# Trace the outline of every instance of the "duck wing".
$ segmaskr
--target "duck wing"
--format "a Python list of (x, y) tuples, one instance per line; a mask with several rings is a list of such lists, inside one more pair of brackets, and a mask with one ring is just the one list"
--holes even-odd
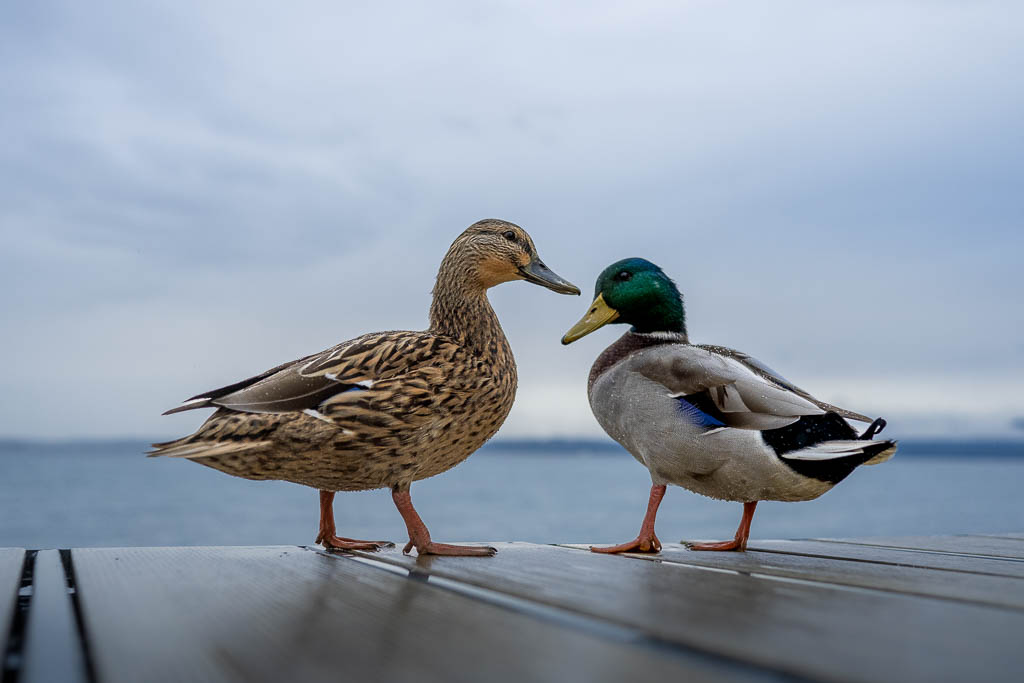
[(865, 415), (827, 403), (813, 396), (808, 392), (798, 387), (762, 362), (743, 352), (727, 347), (712, 345), (696, 345), (698, 347), (724, 357), (730, 358), (744, 365), (762, 378), (790, 391), (816, 405), (826, 412), (834, 412), (844, 418), (867, 423), (871, 423), (873, 419)]
[(647, 378), (663, 386), (671, 397), (678, 400), (681, 411), (698, 424), (710, 429), (728, 427), (755, 430), (777, 429), (794, 423), (804, 416), (825, 414), (826, 410), (783, 383), (766, 377), (766, 373), (732, 356), (718, 353), (711, 348), (680, 344), (664, 346), (654, 353), (645, 353), (636, 370)]
[[(452, 357), (458, 346), (452, 341), (429, 333), (400, 331), (368, 334), (323, 351), (276, 367), (243, 381), (198, 394), (165, 414), (206, 407), (218, 407), (246, 413), (279, 413), (301, 411), (317, 411), (323, 404), (337, 403), (342, 394), (367, 391), (376, 387), (375, 395), (385, 388), (382, 383), (391, 385), (414, 370), (422, 370), (416, 375), (430, 375), (430, 369), (421, 367), (432, 360)], [(417, 386), (411, 386), (410, 391), (415, 392)]]

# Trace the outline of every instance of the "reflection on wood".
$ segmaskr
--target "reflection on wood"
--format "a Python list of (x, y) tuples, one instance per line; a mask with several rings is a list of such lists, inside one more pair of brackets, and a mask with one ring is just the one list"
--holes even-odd
[[(855, 590), (842, 586), (709, 569), (666, 562), (651, 562), (628, 557), (609, 557), (565, 547), (503, 544), (497, 557), (489, 563), (476, 563), (457, 558), (409, 558), (396, 552), (378, 553), (375, 558), (429, 574), (484, 587), (496, 587), (515, 596), (642, 629), (650, 636), (777, 671), (822, 680), (880, 680), (919, 677), (923, 680), (962, 680), (973, 657), (984, 657), (996, 671), (1020, 661), (1018, 628), (1024, 626), (1024, 612), (880, 591)], [(958, 643), (947, 658), (938, 643)], [(979, 638), (963, 639), (963, 633), (979, 634)]]
[[(524, 681), (542, 672), (552, 680), (625, 680), (639, 670), (653, 675), (711, 680), (731, 672), (700, 657), (675, 656), (632, 647), (467, 597), (345, 557), (286, 547), (280, 548), (167, 548), (75, 550), (73, 556), (101, 681), (145, 681), (149, 671), (161, 671), (168, 680), (243, 681), (323, 680), (468, 681)], [(733, 678), (749, 678), (742, 669)]]
[[(932, 538), (759, 541), (746, 554), (695, 552), (671, 543), (658, 555), (604, 556), (581, 547), (504, 543), (495, 558), (409, 557), (397, 552), (334, 554), (300, 547), (76, 549), (63, 567), (56, 550), (37, 553), (28, 622), (14, 618), (24, 552), (0, 549), (0, 617), (19, 626), (7, 641), (8, 674), (24, 683), (40, 680), (94, 681), (101, 683), (148, 681), (523, 681), (720, 680), (912, 681), (1017, 680), (1024, 665), (1024, 559), (1013, 555), (1024, 539), (996, 535)], [(82, 629), (76, 628), (74, 596), (78, 597)]]
[(917, 567), (858, 562), (837, 562), (832, 559), (789, 554), (752, 551), (744, 553), (701, 553), (688, 551), (683, 545), (666, 544), (658, 559), (662, 561), (725, 569), (747, 574), (754, 573), (924, 596), (1000, 606), (1011, 606), (1024, 609), (1024, 578), (1014, 578), (945, 571)]

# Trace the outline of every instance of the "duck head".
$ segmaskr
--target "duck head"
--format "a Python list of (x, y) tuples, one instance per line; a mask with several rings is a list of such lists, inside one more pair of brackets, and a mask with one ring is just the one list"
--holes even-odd
[(463, 276), (485, 290), (507, 281), (524, 280), (563, 294), (581, 295), (579, 288), (559, 276), (546, 266), (539, 256), (530, 235), (518, 225), (497, 219), (485, 219), (474, 224), (455, 240), (445, 258), (441, 271), (445, 271), (445, 264), (459, 264)]
[(656, 265), (642, 258), (630, 258), (613, 263), (600, 273), (595, 286), (595, 298), (584, 317), (563, 336), (562, 343), (569, 344), (608, 324), (631, 324), (633, 332), (642, 333), (662, 332), (686, 335), (685, 316), (682, 297), (674, 282)]

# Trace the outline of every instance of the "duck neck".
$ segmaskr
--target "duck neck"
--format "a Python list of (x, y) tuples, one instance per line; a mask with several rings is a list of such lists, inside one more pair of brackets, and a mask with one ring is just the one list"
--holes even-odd
[(632, 324), (631, 332), (638, 334), (681, 338), (685, 343), (688, 339), (684, 304), (681, 295), (663, 297), (653, 305), (649, 305), (640, 311), (631, 312), (629, 316), (623, 316), (624, 320)]
[(479, 281), (478, 275), (473, 268), (461, 263), (450, 252), (441, 265), (433, 292), (433, 299), (430, 311), (430, 329), (432, 333), (454, 338), (478, 356), (495, 360), (512, 359), (510, 348), (497, 317), (486, 296), (486, 289)]
[(630, 334), (636, 337), (650, 340), (654, 343), (665, 342), (689, 344), (688, 336), (685, 330), (681, 331), (671, 331), (659, 330), (647, 332), (641, 332), (634, 328), (630, 330)]

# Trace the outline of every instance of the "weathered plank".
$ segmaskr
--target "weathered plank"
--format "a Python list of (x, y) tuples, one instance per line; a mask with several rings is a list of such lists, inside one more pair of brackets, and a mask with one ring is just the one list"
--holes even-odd
[(37, 553), (33, 572), (32, 597), (27, 618), (26, 635), (22, 652), (22, 668), (19, 680), (24, 683), (52, 683), (58, 681), (69, 683), (87, 680), (82, 648), (74, 618), (73, 608), (58, 550), (44, 550)]
[[(628, 639), (603, 635), (525, 611), (499, 606), (349, 557), (333, 556), (294, 547), (269, 548), (150, 548), (74, 550), (72, 555), (85, 622), (99, 680), (105, 683), (148, 681), (335, 681), (340, 680), (435, 681), (608, 681), (628, 679), (638, 671), (668, 680), (703, 680), (763, 678), (751, 669), (732, 669), (711, 658), (637, 646)], [(472, 558), (486, 565), (488, 558)]]
[(394, 550), (365, 556), (435, 576), (502, 591), (530, 601), (552, 605), (643, 630), (654, 637), (796, 675), (830, 681), (950, 681), (970, 679), (983, 661), (988, 680), (1016, 680), (1024, 663), (1019, 634), (1024, 628), (1024, 613), (978, 605), (754, 575), (743, 575), (676, 564), (641, 561), (627, 557), (606, 556), (562, 547), (498, 543), (499, 555), (485, 562), (472, 558), (410, 558)]
[(1024, 578), (1024, 564), (1013, 560), (984, 558), (852, 544), (817, 541), (758, 540), (749, 542), (748, 550), (794, 554), (817, 557), (878, 563), (896, 566), (916, 567), (1020, 578)]
[(632, 557), (697, 566), (717, 568), (746, 573), (756, 573), (819, 582), (874, 589), (946, 599), (1024, 609), (1024, 579), (865, 562), (840, 560), (809, 556), (748, 550), (744, 553), (689, 551), (685, 546), (677, 544), (665, 544), (661, 553), (654, 555), (629, 555)]
[(17, 599), (25, 553), (24, 549), (16, 548), (0, 548), (0, 653), (4, 652), (8, 634), (8, 630), (12, 622), (13, 614)]
[(903, 537), (885, 537), (818, 539), (823, 541), (896, 548), (969, 555), (979, 555), (1024, 560), (1024, 546), (1015, 540), (976, 536), (905, 536)]

